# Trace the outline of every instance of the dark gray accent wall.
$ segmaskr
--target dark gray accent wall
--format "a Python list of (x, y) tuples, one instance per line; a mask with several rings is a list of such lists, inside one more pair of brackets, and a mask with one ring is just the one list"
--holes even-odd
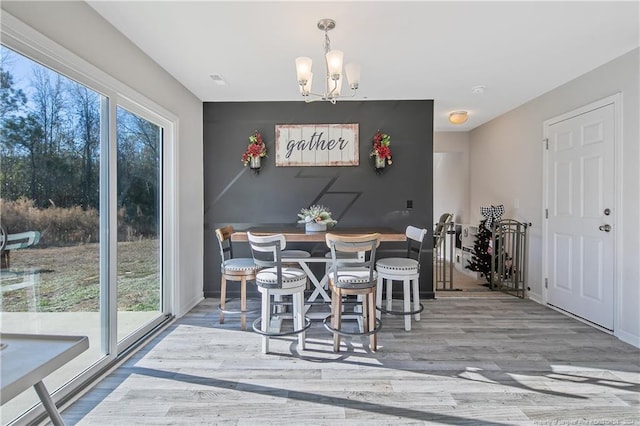
[[(402, 231), (409, 225), (428, 228), (429, 232), (422, 258), (420, 290), (423, 297), (433, 297), (432, 269), (433, 129), (433, 100), (410, 100), (406, 101), (341, 101), (334, 105), (324, 102), (306, 104), (302, 102), (210, 102), (203, 105), (204, 135), (204, 292), (206, 297), (218, 297), (220, 286), (220, 257), (215, 232), (216, 227), (231, 225), (238, 230), (261, 224), (295, 224), (299, 210), (315, 202), (329, 207), (338, 223), (335, 232), (342, 226), (383, 226)], [(319, 123), (359, 123), (359, 166), (327, 167), (275, 167), (275, 124), (315, 124)], [(376, 174), (369, 159), (373, 136), (378, 129), (390, 135), (394, 163), (382, 174)], [(241, 157), (249, 142), (248, 138), (256, 130), (261, 133), (267, 145), (268, 155), (263, 161), (260, 173), (256, 174), (242, 164)], [(379, 248), (378, 257), (405, 255), (405, 243), (384, 243)], [(321, 256), (328, 250), (320, 243), (313, 246), (299, 244), (291, 248), (303, 248)], [(234, 255), (251, 257), (246, 243), (235, 243)], [(406, 207), (409, 199), (413, 207)], [(234, 285), (228, 291), (233, 294)]]

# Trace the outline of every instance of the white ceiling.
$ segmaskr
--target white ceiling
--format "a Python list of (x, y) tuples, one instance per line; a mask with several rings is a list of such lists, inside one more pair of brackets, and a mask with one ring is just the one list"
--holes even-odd
[[(470, 130), (639, 46), (639, 1), (541, 2), (428, 1), (392, 2), (228, 1), (90, 1), (92, 7), (202, 101), (300, 101), (294, 62), (297, 56), (309, 56), (314, 60), (315, 92), (319, 91), (323, 51), (323, 32), (316, 28), (320, 18), (333, 18), (337, 27), (329, 33), (332, 48), (343, 50), (347, 61), (361, 64), (362, 76), (356, 100), (431, 99), (435, 101), (434, 126), (436, 131)], [(470, 118), (466, 124), (457, 126), (448, 123), (447, 114), (454, 110), (468, 110)], [(211, 76), (218, 73), (227, 81), (227, 86), (216, 85)], [(472, 88), (478, 85), (487, 86), (484, 94), (474, 94)]]

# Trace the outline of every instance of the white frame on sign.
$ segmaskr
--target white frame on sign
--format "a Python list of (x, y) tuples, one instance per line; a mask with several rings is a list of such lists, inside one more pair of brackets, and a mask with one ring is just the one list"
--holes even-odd
[(359, 166), (359, 126), (356, 122), (347, 124), (295, 124), (275, 125), (276, 166), (282, 167), (293, 166)]

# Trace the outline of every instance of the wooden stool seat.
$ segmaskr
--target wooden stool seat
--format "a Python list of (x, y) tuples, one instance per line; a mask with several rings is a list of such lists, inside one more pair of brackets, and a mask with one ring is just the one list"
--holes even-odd
[[(375, 252), (379, 244), (379, 233), (357, 236), (347, 236), (328, 233), (326, 237), (326, 242), (331, 251), (331, 265), (328, 275), (331, 294), (331, 315), (324, 320), (324, 326), (334, 334), (333, 349), (334, 353), (339, 351), (341, 337), (364, 336), (369, 336), (369, 345), (372, 352), (377, 351), (377, 333), (381, 327), (381, 321), (376, 316), (376, 306), (375, 308), (377, 275), (374, 268)], [(360, 313), (362, 321), (362, 330), (354, 332), (345, 331), (342, 326), (343, 308), (343, 298), (347, 296), (356, 296), (361, 299), (362, 309)]]

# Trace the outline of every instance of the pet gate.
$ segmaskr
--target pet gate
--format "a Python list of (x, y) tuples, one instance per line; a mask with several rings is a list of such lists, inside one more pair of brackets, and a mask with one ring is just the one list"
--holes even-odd
[(525, 283), (526, 269), (527, 233), (528, 225), (511, 219), (504, 219), (495, 222), (492, 229), (491, 276), (491, 288), (509, 293), (521, 298), (525, 298), (526, 290)]
[(451, 214), (443, 214), (440, 219), (434, 231), (434, 281), (436, 290), (453, 290), (453, 267), (454, 245), (452, 236), (455, 235), (454, 224)]

